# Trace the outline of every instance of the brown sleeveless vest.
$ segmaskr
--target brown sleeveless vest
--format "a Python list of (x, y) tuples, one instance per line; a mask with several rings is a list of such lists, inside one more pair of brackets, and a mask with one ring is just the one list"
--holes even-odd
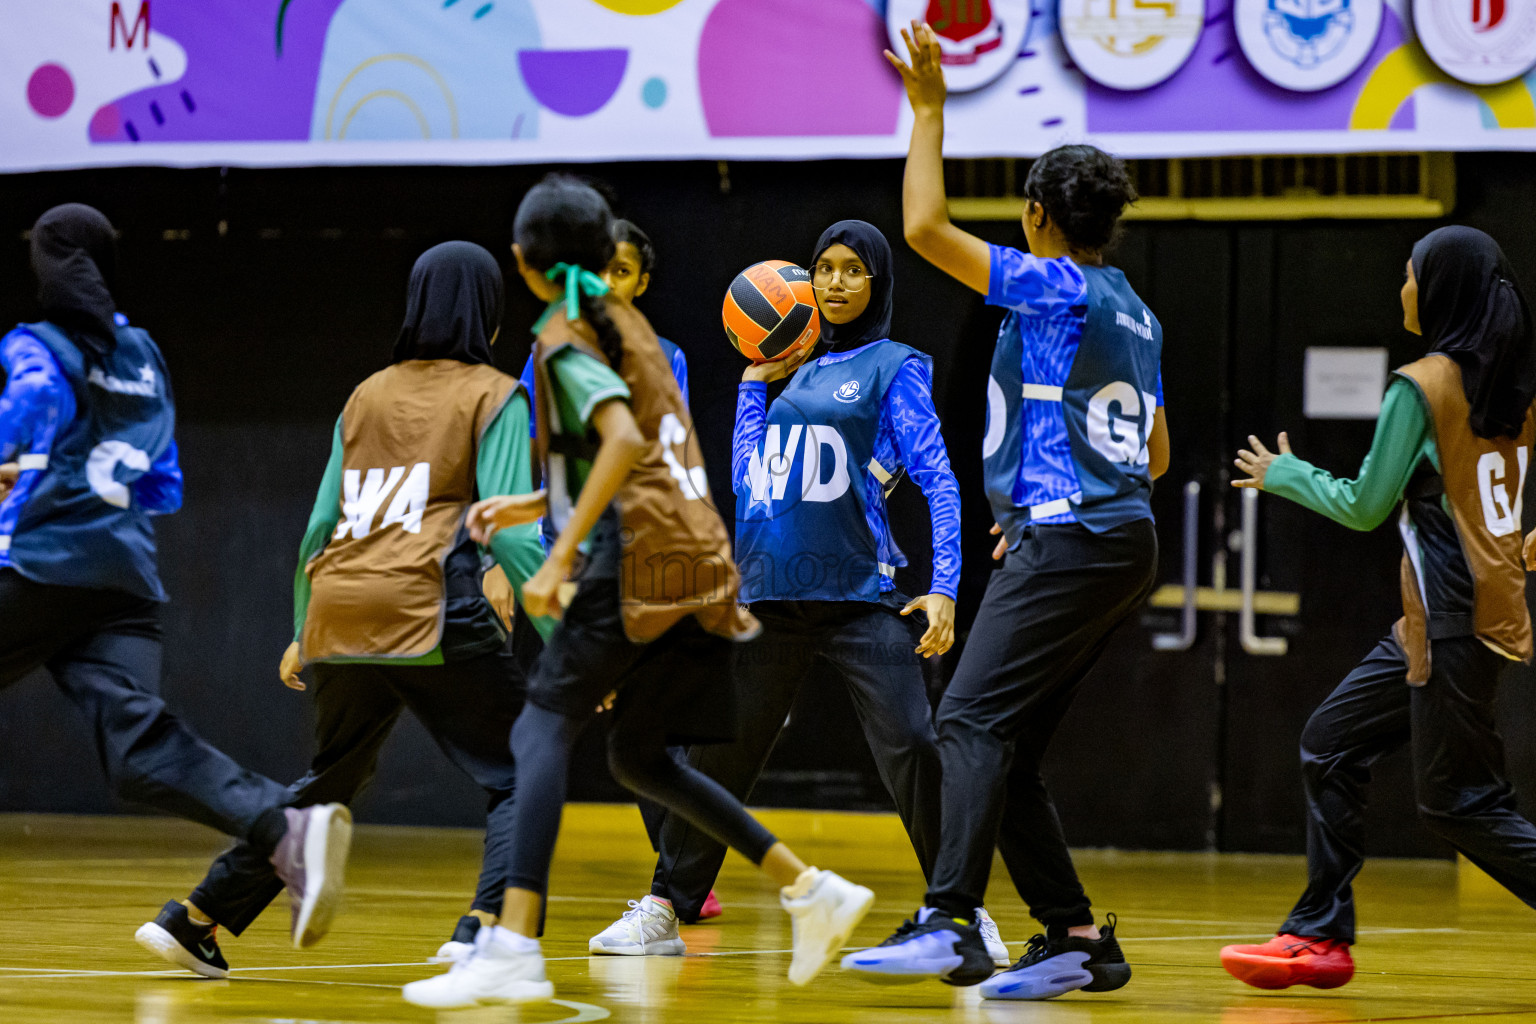
[(444, 560), (458, 542), (465, 513), (477, 496), (476, 463), (479, 439), (519, 385), (516, 380), (490, 366), (444, 359), (399, 362), (368, 378), (352, 394), (342, 416), (343, 478), (340, 522), (330, 542), (305, 566), (313, 588), (301, 638), (301, 653), (306, 662), (348, 657), (409, 658), (428, 654), (440, 644), (445, 611)]
[[(759, 632), (759, 623), (738, 604), (739, 577), (727, 532), (709, 492), (703, 459), (689, 411), (648, 320), (629, 304), (609, 297), (606, 308), (623, 337), (623, 359), (619, 374), (631, 390), (630, 407), (648, 447), (617, 496), (623, 545), (620, 566), (621, 607), (626, 635), (635, 643), (653, 641), (690, 614), (710, 633), (733, 639), (748, 639)], [(554, 352), (570, 344), (608, 365), (588, 324), (568, 322), (561, 311), (552, 316), (538, 336), (536, 370), (538, 375), (537, 446), (541, 463), (546, 455), (552, 415), (547, 404), (554, 396), (545, 363)]]
[[(1529, 412), (1519, 438), (1479, 438), (1470, 428), (1470, 407), (1463, 390), (1460, 366), (1449, 356), (1434, 354), (1395, 371), (1416, 384), (1430, 414), (1431, 427), (1439, 455), (1445, 496), (1474, 585), (1474, 635), (1512, 658), (1528, 661), (1532, 658), (1532, 625), (1526, 603), (1521, 526), (1522, 491), (1531, 447), (1536, 438), (1536, 417)], [(1411, 548), (1402, 561), (1401, 576), (1404, 616), (1393, 629), (1409, 658), (1408, 682), (1422, 686), (1430, 675), (1430, 647), (1423, 591)]]

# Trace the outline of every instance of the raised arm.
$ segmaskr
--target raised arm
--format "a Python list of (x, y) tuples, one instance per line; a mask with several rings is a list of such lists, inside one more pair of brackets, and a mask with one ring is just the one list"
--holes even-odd
[(983, 295), (988, 294), (991, 263), (988, 243), (951, 223), (944, 186), (942, 149), (944, 129), (943, 110), (946, 95), (937, 36), (926, 23), (912, 22), (911, 30), (902, 29), (910, 64), (887, 49), (885, 56), (901, 75), (915, 117), (903, 185), (904, 236), (909, 245), (932, 264)]

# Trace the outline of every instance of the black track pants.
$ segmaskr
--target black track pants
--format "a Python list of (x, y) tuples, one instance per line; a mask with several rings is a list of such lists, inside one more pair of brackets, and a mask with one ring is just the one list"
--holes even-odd
[(1035, 526), (993, 574), (953, 679), (937, 712), (938, 743), (943, 772), (941, 841), (927, 904), (955, 916), (968, 917), (984, 902), (994, 847), (999, 849), (1019, 893), (1036, 919), (1047, 925), (1073, 926), (1093, 923), (1089, 900), (1076, 874), (1056, 810), (1041, 778), (1040, 765), (1050, 740), (1081, 684), (1118, 627), (1144, 602), (1152, 587), (1156, 569), (1156, 537), (1151, 520), (1139, 520), (1098, 535), (1079, 525)]
[(119, 591), (38, 584), (10, 568), (0, 569), (0, 689), (10, 685), (36, 668), (47, 668), (60, 690), (83, 714), (91, 727), (102, 766), (118, 795), (241, 838), (249, 836), (263, 812), (285, 805), (292, 799), (286, 788), (241, 766), (197, 736), (168, 710), (159, 693), (162, 659), (162, 639), (158, 603)]
[[(756, 603), (751, 608), (763, 624), (763, 634), (736, 652), (738, 736), (736, 743), (695, 746), (689, 751), (690, 762), (740, 800), (748, 799), (769, 758), (810, 666), (824, 658), (844, 679), (884, 785), (894, 801), (927, 878), (938, 847), (939, 760), (913, 621), (898, 615), (906, 601), (894, 593), (881, 603), (842, 601), (777, 601)], [(651, 894), (669, 899), (683, 922), (695, 921), (723, 863), (726, 847), (678, 816), (663, 818)]]
[[(331, 802), (350, 803), (374, 776), (379, 752), (403, 710), (410, 708), (449, 759), (488, 793), (485, 856), (473, 908), (499, 916), (506, 883), (504, 869), (510, 849), (514, 766), (506, 738), (522, 707), (521, 677), (506, 654), (491, 654), (435, 666), (405, 666), (370, 664), (315, 665), (316, 752), (310, 771), (292, 785), (292, 802), (299, 807)], [(218, 857), (191, 897), (194, 905), (238, 936), (284, 888), (264, 854), (241, 842)]]
[(1517, 812), (1515, 791), (1504, 777), (1503, 743), (1495, 724), (1495, 699), (1500, 673), (1510, 663), (1473, 636), (1432, 641), (1432, 676), (1422, 688), (1407, 685), (1407, 655), (1391, 636), (1384, 639), (1314, 712), (1302, 733), (1301, 754), (1308, 811), (1308, 887), (1281, 930), (1290, 934), (1355, 941), (1355, 921), (1352, 882), (1363, 864), (1365, 789), (1374, 763), (1383, 755), (1408, 745), (1411, 751), (1419, 812), (1426, 825), (1526, 903), (1536, 908), (1536, 827)]

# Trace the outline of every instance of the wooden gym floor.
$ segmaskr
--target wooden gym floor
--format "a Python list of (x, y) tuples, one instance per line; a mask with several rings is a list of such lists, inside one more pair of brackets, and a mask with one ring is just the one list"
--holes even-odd
[[(478, 870), (480, 835), (470, 830), (360, 828), (349, 875), (349, 903), (326, 942), (302, 954), (287, 947), (287, 908), (277, 904), (239, 940), (220, 935), (235, 972), (228, 981), (206, 981), (172, 970), (134, 945), (132, 934), (167, 898), (184, 896), (224, 841), (207, 829), (163, 819), (0, 816), (0, 1022), (187, 1024), (231, 1021), (282, 1024), (436, 1020), (443, 1024), (684, 1021), (693, 1024), (763, 1021), (893, 1024), (916, 1022), (1327, 1024), (1372, 1021), (1536, 1022), (1536, 951), (1531, 950), (1532, 912), (1486, 880), (1447, 861), (1378, 861), (1368, 865), (1358, 885), (1363, 926), (1356, 981), (1335, 992), (1259, 993), (1228, 978), (1215, 959), (1221, 944), (1266, 938), (1298, 893), (1305, 869), (1301, 858), (1096, 852), (1082, 854), (1080, 868), (1100, 910), (1119, 913), (1124, 947), (1137, 972), (1128, 988), (1106, 995), (1073, 994), (1049, 1003), (983, 1003), (974, 992), (933, 984), (878, 988), (841, 975), (834, 965), (806, 990), (785, 981), (789, 927), (771, 888), (733, 854), (719, 882), (726, 915), (713, 924), (684, 929), (690, 955), (683, 958), (587, 957), (586, 940), (647, 890), (652, 858), (634, 808), (577, 804), (568, 809), (552, 882), (553, 899), (545, 948), (559, 1003), (434, 1014), (403, 1003), (398, 986), (442, 969), (424, 964), (464, 910)], [(867, 945), (880, 940), (920, 901), (922, 888), (914, 861), (894, 817), (769, 811), (763, 819), (807, 858), (874, 887), (879, 902), (854, 939)], [(991, 909), (1017, 956), (1034, 929), (1000, 869), (993, 879)]]

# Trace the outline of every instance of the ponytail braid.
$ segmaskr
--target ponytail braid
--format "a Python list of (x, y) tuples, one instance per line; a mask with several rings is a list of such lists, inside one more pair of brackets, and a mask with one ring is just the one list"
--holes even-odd
[(581, 317), (592, 327), (598, 338), (599, 347), (615, 372), (621, 372), (623, 356), (622, 336), (616, 325), (607, 313), (605, 298), (581, 292), (579, 298)]

